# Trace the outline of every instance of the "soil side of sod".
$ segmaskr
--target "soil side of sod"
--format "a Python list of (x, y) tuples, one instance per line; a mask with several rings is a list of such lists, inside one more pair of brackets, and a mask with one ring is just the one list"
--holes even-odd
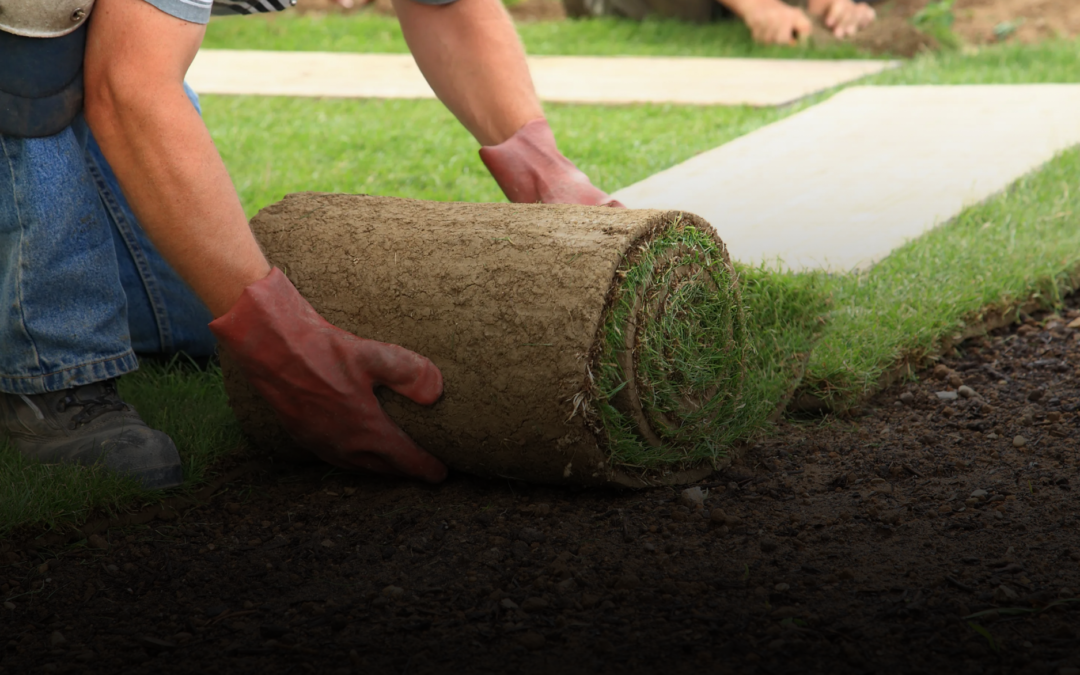
[(139, 526), (119, 527), (60, 549), (12, 539), (0, 545), (0, 672), (551, 672), (929, 673), (1070, 673), (1080, 666), (1080, 539), (1075, 505), (1080, 365), (1080, 297), (1070, 296), (1058, 314), (1026, 317), (1024, 323), (964, 342), (918, 380), (892, 386), (847, 418), (788, 420), (735, 464), (700, 487), (708, 493), (699, 509), (672, 487), (639, 492), (579, 491), (455, 475), (437, 487), (287, 464), (231, 482), (205, 503)]

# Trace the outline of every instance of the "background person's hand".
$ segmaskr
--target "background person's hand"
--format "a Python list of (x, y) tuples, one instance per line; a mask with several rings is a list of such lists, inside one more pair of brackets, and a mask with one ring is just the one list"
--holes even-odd
[(442, 374), (430, 360), (400, 346), (359, 338), (324, 321), (279, 269), (274, 268), (267, 277), (247, 287), (231, 310), (212, 322), (209, 326), (255, 388), (277, 412), (279, 420), (297, 443), (332, 465), (347, 469), (362, 469), (417, 478), (434, 483), (444, 479), (448, 470), (441, 462), (414, 443), (382, 410), (373, 388), (384, 385), (418, 403), (430, 406), (442, 395)]
[(811, 0), (808, 4), (808, 10), (811, 16), (820, 17), (824, 25), (838, 38), (842, 39), (852, 36), (872, 23), (876, 18), (876, 12), (870, 5), (849, 0)]
[(811, 21), (800, 9), (790, 6), (779, 0), (750, 0), (731, 7), (750, 29), (753, 38), (757, 43), (784, 45), (795, 45), (801, 40), (810, 36), (812, 29)]

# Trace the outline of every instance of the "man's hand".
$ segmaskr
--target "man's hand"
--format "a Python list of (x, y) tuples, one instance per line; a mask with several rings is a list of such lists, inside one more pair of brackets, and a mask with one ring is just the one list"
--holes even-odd
[(249, 286), (231, 310), (211, 323), (210, 327), (256, 389), (276, 411), (279, 419), (296, 442), (334, 466), (412, 477), (435, 483), (444, 479), (448, 470), (441, 462), (418, 447), (383, 411), (373, 391), (376, 386), (386, 386), (418, 403), (432, 405), (442, 394), (442, 374), (431, 361), (399, 346), (362, 339), (329, 324), (304, 300), (282, 272), (275, 267), (267, 277)]
[(594, 186), (586, 175), (558, 151), (553, 133), (545, 119), (539, 119), (528, 123), (508, 140), (498, 145), (482, 148), (479, 155), (509, 200), (516, 203), (556, 203), (606, 206), (625, 208), (622, 204)]
[(779, 0), (720, 0), (743, 20), (750, 30), (755, 41), (763, 44), (794, 45), (811, 34), (812, 25), (809, 19), (800, 9), (790, 6)]
[(842, 39), (852, 36), (872, 23), (876, 17), (876, 11), (866, 3), (858, 3), (851, 0), (809, 0), (808, 11), (812, 17), (820, 17), (825, 26), (838, 38)]

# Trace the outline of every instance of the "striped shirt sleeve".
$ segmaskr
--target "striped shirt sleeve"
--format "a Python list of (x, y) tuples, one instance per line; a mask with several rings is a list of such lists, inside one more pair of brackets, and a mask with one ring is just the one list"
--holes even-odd
[(146, 0), (149, 4), (170, 15), (188, 22), (203, 24), (208, 23), (213, 3), (213, 0)]
[(263, 13), (281, 11), (295, 5), (297, 0), (216, 0), (213, 4), (212, 13), (216, 15), (227, 15)]
[(296, 4), (296, 0), (145, 0), (152, 5), (164, 12), (177, 18), (194, 23), (207, 24), (211, 15), (242, 15), (281, 11)]

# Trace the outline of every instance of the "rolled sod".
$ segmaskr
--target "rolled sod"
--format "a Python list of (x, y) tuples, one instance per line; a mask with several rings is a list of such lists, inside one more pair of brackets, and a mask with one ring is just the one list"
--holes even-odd
[[(444, 374), (444, 395), (434, 406), (420, 406), (389, 391), (379, 390), (384, 409), (411, 437), (454, 469), (486, 476), (550, 483), (639, 486), (694, 480), (724, 463), (729, 446), (743, 429), (737, 424), (748, 345), (738, 281), (723, 243), (709, 224), (689, 213), (580, 206), (444, 203), (352, 195), (305, 193), (292, 195), (260, 212), (251, 223), (272, 264), (282, 269), (312, 306), (332, 324), (360, 336), (403, 346), (429, 357)], [(251, 442), (268, 451), (293, 454), (297, 451), (270, 411), (227, 358), (222, 361), (231, 404)]]

